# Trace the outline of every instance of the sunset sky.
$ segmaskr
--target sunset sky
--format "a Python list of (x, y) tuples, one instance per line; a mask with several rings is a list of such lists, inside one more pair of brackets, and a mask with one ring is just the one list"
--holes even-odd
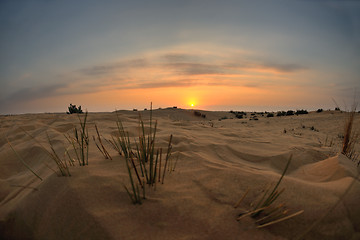
[(360, 1), (295, 0), (269, 1), (186, 0), (98, 1), (35, 1), (0, 1), (0, 114), (43, 112), (65, 112), (70, 103), (79, 105), (91, 112), (121, 109), (148, 108), (152, 101), (155, 108), (177, 106), (183, 108), (191, 108), (190, 104), (199, 109), (220, 110), (271, 111), (303, 108), (310, 110), (335, 108), (334, 100), (341, 106), (352, 101), (355, 91), (360, 92)]

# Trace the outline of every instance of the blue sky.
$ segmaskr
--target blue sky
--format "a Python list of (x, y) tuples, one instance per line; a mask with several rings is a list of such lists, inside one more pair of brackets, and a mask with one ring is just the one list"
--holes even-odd
[(291, 108), (334, 108), (333, 98), (339, 103), (351, 103), (356, 88), (359, 92), (360, 82), (360, 1), (293, 0), (273, 1), (266, 0), (240, 1), (170, 1), (0, 1), (0, 84), (0, 114), (35, 112), (64, 112), (70, 103), (81, 105), (91, 111), (112, 111), (116, 109), (145, 108), (153, 101), (155, 107), (179, 106), (188, 108), (190, 102), (195, 102), (198, 108), (213, 110), (277, 110)]

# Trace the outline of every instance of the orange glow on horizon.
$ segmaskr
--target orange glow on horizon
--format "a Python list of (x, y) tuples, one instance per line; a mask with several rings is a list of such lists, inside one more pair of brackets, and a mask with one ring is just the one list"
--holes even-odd
[[(83, 109), (87, 109), (88, 111), (105, 112), (117, 110), (130, 110), (135, 108), (141, 110), (150, 106), (151, 101), (154, 109), (161, 108), (171, 107), (175, 106), (186, 109), (192, 108), (210, 110), (217, 106), (224, 106), (226, 111), (226, 106), (271, 106), (292, 105), (300, 105), (317, 101), (318, 94), (315, 94), (318, 89), (302, 89), (297, 86), (252, 87), (238, 86), (220, 86), (198, 85), (200, 86), (182, 87), (169, 87), (153, 88), (131, 89), (113, 89), (89, 93), (57, 96), (30, 102), (27, 104), (32, 105), (41, 104), (49, 111), (56, 109), (66, 111), (69, 104), (81, 105)], [(302, 93), (306, 91), (312, 98), (308, 98), (305, 102)], [(29, 107), (25, 104), (24, 107)]]

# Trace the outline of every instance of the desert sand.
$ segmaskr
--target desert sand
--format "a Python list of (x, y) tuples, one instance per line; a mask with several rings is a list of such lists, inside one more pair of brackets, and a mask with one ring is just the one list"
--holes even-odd
[[(33, 136), (44, 145), (48, 147), (46, 133), (50, 136), (57, 152), (63, 157), (64, 147), (69, 146), (63, 134), (71, 134), (74, 127), (80, 125), (76, 114), (28, 114), (8, 116), (0, 116), (0, 239), (294, 239), (298, 238), (315, 222), (322, 219), (303, 239), (360, 239), (360, 185), (357, 164), (341, 154), (341, 141), (346, 113), (337, 111), (311, 112), (305, 115), (268, 118), (257, 113), (258, 120), (250, 120), (251, 114), (247, 113), (247, 118), (237, 119), (232, 113), (200, 111), (206, 118), (194, 116), (194, 110), (188, 110), (168, 108), (153, 110), (153, 118), (158, 121), (157, 146), (166, 148), (169, 137), (173, 133), (173, 156), (179, 156), (175, 171), (167, 173), (164, 184), (158, 184), (155, 190), (149, 190), (142, 205), (133, 205), (123, 186), (129, 184), (125, 160), (106, 141), (104, 144), (113, 160), (104, 158), (96, 147), (92, 138), (96, 133), (94, 126), (96, 122), (102, 137), (109, 139), (117, 134), (116, 113), (88, 113), (88, 127), (90, 138), (88, 166), (70, 166), (71, 177), (58, 176), (52, 169), (57, 170), (55, 163), (39, 145), (24, 130)], [(274, 204), (285, 203), (291, 213), (305, 210), (302, 214), (282, 222), (260, 229), (251, 216), (237, 220), (238, 215), (251, 209), (251, 205), (269, 185), (278, 181), (291, 154), (292, 160), (279, 188), (286, 188)], [(135, 138), (138, 134), (138, 112), (119, 110), (118, 114), (130, 136)], [(9, 146), (7, 138), (21, 157), (43, 180), (38, 179), (21, 162)], [(248, 188), (249, 192), (239, 207), (233, 208)], [(354, 127), (360, 126), (359, 114), (357, 112)], [(149, 116), (149, 111), (139, 111), (146, 120)]]

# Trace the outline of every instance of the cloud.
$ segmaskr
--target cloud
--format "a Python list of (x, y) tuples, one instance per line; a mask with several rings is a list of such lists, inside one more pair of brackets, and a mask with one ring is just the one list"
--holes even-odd
[(132, 86), (133, 89), (135, 89), (142, 88), (140, 89), (149, 88), (158, 88), (177, 87), (188, 87), (197, 85), (199, 84), (195, 81), (191, 80), (178, 80), (176, 81), (169, 81), (151, 82), (143, 83)]
[(182, 53), (168, 53), (161, 56), (165, 61), (170, 62), (184, 62), (195, 61), (199, 58), (195, 55), (188, 54)]
[(222, 66), (210, 64), (189, 63), (170, 63), (165, 65), (165, 67), (168, 67), (175, 71), (176, 73), (184, 75), (213, 75), (217, 75), (222, 74), (227, 70), (222, 67)]
[(8, 97), (4, 99), (4, 100), (8, 102), (17, 101), (26, 101), (34, 99), (43, 98), (51, 96), (58, 95), (57, 92), (60, 89), (66, 88), (67, 84), (56, 84), (52, 85), (44, 86), (39, 86), (35, 88), (24, 88), (12, 94)]
[(283, 63), (270, 61), (262, 60), (257, 61), (255, 60), (242, 60), (235, 62), (236, 61), (224, 63), (224, 67), (226, 68), (240, 70), (251, 70), (255, 71), (257, 70), (274, 72), (273, 71), (280, 73), (294, 73), (302, 71), (308, 69), (308, 67), (306, 67), (300, 64), (292, 63), (285, 64)]
[(276, 71), (284, 73), (292, 73), (300, 71), (305, 70), (308, 68), (304, 66), (303, 65), (291, 63), (287, 64), (272, 62), (265, 62), (261, 64), (262, 67), (275, 70)]
[(118, 71), (122, 71), (134, 68), (143, 68), (148, 66), (148, 63), (146, 59), (144, 59), (138, 58), (140, 59), (135, 59), (127, 60), (117, 63), (113, 63), (105, 65), (99, 65), (81, 69), (80, 68), (79, 72), (86, 75), (93, 76), (93, 75), (98, 76), (107, 74)]
[[(178, 79), (186, 76), (190, 79), (199, 77), (208, 78), (209, 82), (214, 77), (235, 78), (239, 75), (246, 73), (248, 75), (259, 76), (259, 74), (274, 74), (275, 71), (278, 74), (290, 74), (300, 72), (308, 68), (298, 63), (284, 63), (271, 60), (262, 59), (257, 56), (250, 56), (238, 54), (224, 54), (196, 52), (190, 54), (185, 51), (183, 52), (169, 50), (168, 52), (161, 52), (144, 55), (146, 57), (130, 59), (112, 63), (93, 66), (85, 68), (79, 70), (78, 73), (84, 77), (104, 82), (109, 82), (109, 79), (116, 79), (120, 76), (124, 79), (129, 79), (133, 80), (133, 87), (138, 86), (151, 86), (147, 81), (152, 81), (154, 86), (157, 86), (157, 82), (167, 82), (172, 81), (176, 86)], [(102, 83), (96, 83), (101, 85)]]
[(31, 101), (37, 99), (39, 99), (61, 95), (59, 92), (60, 89), (66, 89), (68, 85), (64, 84), (58, 83), (56, 84), (43, 86), (39, 86), (30, 88), (25, 88), (21, 89), (2, 99), (1, 98), (0, 105), (0, 112), (5, 112), (9, 110), (11, 110), (11, 106), (15, 104), (23, 103)]

